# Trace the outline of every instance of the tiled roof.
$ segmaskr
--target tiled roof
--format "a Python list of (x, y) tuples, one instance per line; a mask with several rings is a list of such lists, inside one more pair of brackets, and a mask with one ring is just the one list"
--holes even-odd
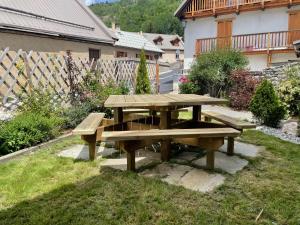
[(143, 49), (146, 51), (162, 53), (164, 52), (154, 44), (149, 41), (144, 37), (141, 34), (132, 32), (119, 31), (115, 31), (117, 32), (115, 33), (118, 39), (118, 40), (115, 44), (115, 46), (130, 48), (137, 49)]
[[(147, 39), (153, 43), (155, 42), (153, 41), (159, 37), (163, 38), (162, 45), (155, 45), (158, 47), (163, 50), (175, 50), (179, 49), (180, 50), (184, 50), (184, 44), (181, 37), (177, 35), (160, 34), (150, 33), (143, 33), (143, 36)], [(175, 46), (170, 42), (176, 39), (180, 39), (179, 46)]]
[(104, 25), (102, 21), (95, 16), (88, 7), (83, 4), (81, 0), (0, 0), (0, 29), (6, 29), (50, 35), (57, 36), (80, 39), (90, 41), (109, 43), (114, 43), (114, 34)]

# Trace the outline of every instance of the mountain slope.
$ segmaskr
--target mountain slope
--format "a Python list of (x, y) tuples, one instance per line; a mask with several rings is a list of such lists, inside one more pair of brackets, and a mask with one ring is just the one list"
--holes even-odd
[(122, 0), (113, 3), (92, 4), (90, 7), (96, 15), (97, 15), (103, 20), (106, 25), (110, 27), (112, 22), (116, 22), (122, 30), (139, 32), (140, 31), (153, 33), (176, 34), (183, 35), (183, 29), (180, 21), (172, 15), (180, 4), (181, 0)]

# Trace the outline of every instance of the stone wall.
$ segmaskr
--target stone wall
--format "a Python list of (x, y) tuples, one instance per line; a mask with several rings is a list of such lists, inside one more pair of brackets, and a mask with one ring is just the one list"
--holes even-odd
[(262, 79), (266, 79), (270, 80), (273, 84), (273, 85), (278, 86), (281, 81), (285, 79), (286, 79), (286, 71), (288, 68), (289, 67), (297, 65), (300, 66), (300, 62), (293, 62), (289, 63), (281, 65), (273, 66), (269, 68), (267, 68), (261, 72), (252, 72), (255, 77)]

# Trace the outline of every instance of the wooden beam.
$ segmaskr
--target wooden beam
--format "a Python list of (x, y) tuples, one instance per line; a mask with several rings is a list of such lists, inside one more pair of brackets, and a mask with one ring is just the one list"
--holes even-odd
[(207, 159), (206, 165), (207, 169), (214, 170), (215, 158), (215, 151), (213, 150), (208, 150), (207, 153), (206, 158), (207, 156), (206, 160)]
[(94, 161), (96, 157), (96, 134), (92, 135), (82, 135), (81, 138), (88, 144), (89, 150), (89, 159), (92, 161)]
[(232, 156), (234, 155), (234, 138), (232, 137), (228, 137), (227, 153), (227, 155)]
[(201, 106), (199, 105), (197, 106), (193, 106), (193, 121), (200, 121), (201, 119)]
[[(169, 160), (171, 156), (171, 141), (170, 139), (166, 139), (166, 140), (161, 141), (161, 160), (164, 161), (169, 161)], [(164, 130), (165, 129), (170, 129), (171, 125), (171, 111), (161, 111), (160, 114), (160, 123), (159, 128)]]
[(114, 110), (114, 118), (115, 124), (122, 123), (123, 121), (123, 109), (120, 107), (112, 109)]

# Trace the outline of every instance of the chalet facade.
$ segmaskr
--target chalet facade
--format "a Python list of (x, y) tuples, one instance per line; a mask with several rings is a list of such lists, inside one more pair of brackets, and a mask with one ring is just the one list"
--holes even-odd
[(21, 49), (25, 51), (32, 51), (49, 53), (64, 54), (69, 51), (75, 56), (82, 58), (113, 58), (115, 49), (114, 44), (117, 38), (90, 9), (86, 6), (82, 0), (28, 0), (24, 1), (16, 0), (0, 0), (0, 51), (8, 47), (12, 51), (17, 51)]
[(189, 69), (195, 57), (200, 54), (204, 54), (217, 48), (230, 47), (240, 50), (248, 57), (250, 64), (250, 69), (254, 71), (259, 71), (271, 65), (272, 63), (283, 62), (296, 59), (293, 42), (300, 39), (300, 0), (184, 0), (175, 13), (175, 15), (181, 19), (185, 27), (185, 69)]

